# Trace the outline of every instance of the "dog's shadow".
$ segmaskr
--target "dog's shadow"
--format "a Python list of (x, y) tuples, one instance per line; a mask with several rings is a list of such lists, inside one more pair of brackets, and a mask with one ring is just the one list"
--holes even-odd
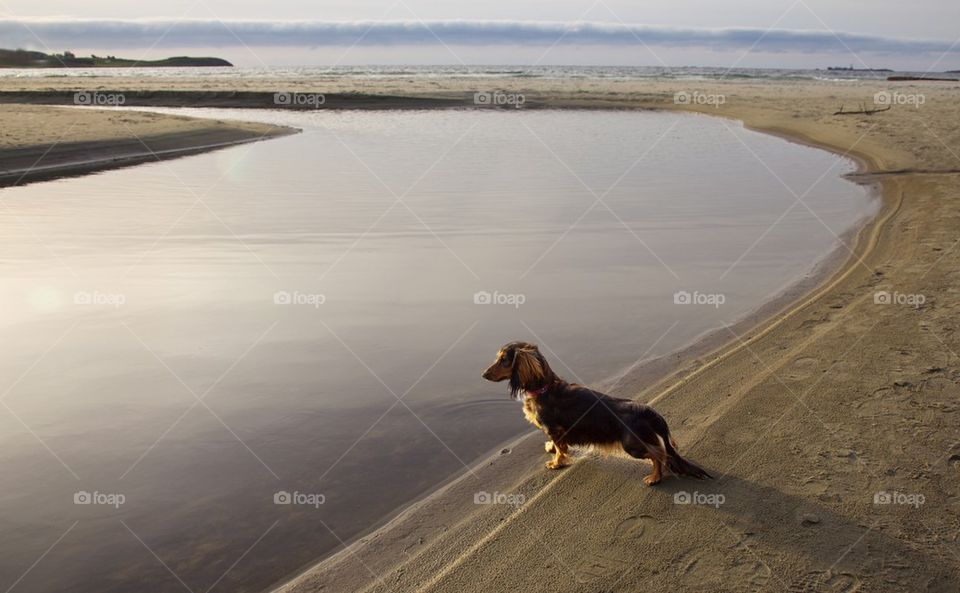
[[(715, 468), (706, 468), (716, 479), (702, 480), (667, 475), (657, 486), (646, 487), (641, 480), (649, 473), (649, 465), (619, 459), (597, 460), (586, 460), (593, 469), (644, 491), (640, 508), (629, 508), (638, 498), (628, 496), (623, 513), (644, 516), (659, 524), (662, 541), (657, 545), (672, 546), (692, 557), (707, 553), (695, 547), (694, 535), (709, 531), (716, 545), (717, 563), (724, 563), (732, 553), (747, 563), (757, 562), (773, 583), (802, 591), (809, 585), (818, 590), (856, 591), (865, 579), (895, 579), (906, 584), (914, 570), (929, 578), (932, 566), (943, 566), (941, 582), (950, 582), (950, 566), (955, 566), (955, 559), (920, 521), (923, 510), (903, 505), (875, 504), (873, 492), (829, 492), (802, 496), (802, 484), (797, 484), (797, 495), (784, 491), (790, 484), (786, 477), (782, 487), (761, 484), (737, 475), (723, 475)], [(899, 527), (906, 536), (902, 539), (892, 535)]]

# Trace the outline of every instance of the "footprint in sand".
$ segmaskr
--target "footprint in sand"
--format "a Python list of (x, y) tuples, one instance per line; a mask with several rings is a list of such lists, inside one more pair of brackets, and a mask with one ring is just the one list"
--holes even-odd
[[(759, 593), (765, 589), (773, 576), (771, 568), (759, 558), (757, 552), (751, 549), (747, 543), (753, 535), (737, 530), (738, 542), (732, 547), (734, 553), (725, 557), (733, 559), (734, 563), (729, 570), (736, 574), (729, 575), (731, 579), (746, 583), (744, 590), (754, 593)], [(722, 559), (717, 557), (712, 564), (722, 563)]]
[(854, 593), (860, 590), (861, 582), (858, 577), (850, 573), (833, 573), (829, 571), (812, 571), (793, 581), (787, 590), (791, 593)]
[(639, 516), (633, 516), (629, 517), (620, 523), (614, 531), (612, 543), (615, 544), (629, 540), (637, 539), (642, 537), (646, 529), (647, 522), (654, 522), (655, 520), (651, 515), (641, 515)]
[(800, 329), (809, 329), (830, 321), (830, 315), (824, 314), (817, 317), (804, 320), (800, 325)]
[(602, 554), (598, 553), (587, 554), (572, 568), (576, 581), (585, 584), (608, 578), (617, 578), (637, 562), (636, 551), (640, 545), (639, 541), (650, 537), (651, 532), (655, 530), (656, 519), (649, 515), (629, 516), (619, 523), (614, 530), (609, 545), (605, 547)]
[(821, 590), (825, 593), (854, 593), (860, 590), (861, 586), (861, 582), (859, 578), (852, 574), (848, 573), (840, 573), (827, 576), (825, 573), (825, 579)]
[(809, 378), (813, 373), (819, 361), (819, 359), (811, 357), (802, 357), (795, 360), (788, 369), (787, 378), (793, 380), (801, 380)]
[(630, 564), (627, 560), (598, 554), (589, 554), (574, 567), (573, 572), (577, 582), (583, 584), (591, 583), (605, 578), (615, 576), (630, 568)]
[[(720, 578), (725, 581), (741, 583), (739, 590), (752, 593), (760, 593), (766, 589), (773, 575), (771, 568), (759, 560), (754, 560), (753, 554), (741, 543), (735, 546), (735, 556), (719, 555), (714, 552), (703, 553), (691, 551), (683, 554), (676, 560), (675, 578), (677, 583), (681, 583), (691, 588), (702, 587), (707, 583), (711, 583)], [(712, 571), (712, 567), (725, 566), (725, 560), (732, 560), (734, 564), (723, 569), (725, 577)], [(695, 590), (710, 590), (708, 588)]]
[(748, 590), (754, 593), (759, 593), (766, 589), (772, 576), (772, 572), (770, 568), (760, 561), (756, 561), (750, 568), (746, 580), (748, 584)]

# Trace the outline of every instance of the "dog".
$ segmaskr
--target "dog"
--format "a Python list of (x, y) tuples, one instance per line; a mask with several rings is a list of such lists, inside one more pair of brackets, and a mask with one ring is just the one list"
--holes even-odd
[(665, 419), (650, 406), (600, 393), (583, 386), (566, 382), (555, 374), (535, 344), (515, 340), (500, 349), (494, 362), (482, 375), (484, 379), (494, 382), (509, 381), (510, 397), (523, 400), (525, 418), (549, 437), (544, 449), (554, 456), (545, 466), (554, 471), (570, 464), (568, 452), (571, 446), (592, 445), (607, 451), (621, 449), (636, 459), (651, 459), (653, 470), (643, 481), (651, 486), (660, 482), (666, 469), (676, 475), (685, 475), (702, 479), (713, 478), (703, 468), (683, 458), (678, 452)]

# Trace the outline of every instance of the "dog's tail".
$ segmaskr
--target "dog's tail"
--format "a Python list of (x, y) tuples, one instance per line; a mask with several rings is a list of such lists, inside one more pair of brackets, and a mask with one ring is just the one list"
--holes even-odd
[(685, 475), (701, 479), (712, 479), (712, 477), (708, 472), (698, 465), (682, 457), (676, 450), (676, 443), (670, 433), (665, 421), (661, 421), (658, 432), (663, 442), (667, 455), (666, 465), (669, 470), (676, 475)]

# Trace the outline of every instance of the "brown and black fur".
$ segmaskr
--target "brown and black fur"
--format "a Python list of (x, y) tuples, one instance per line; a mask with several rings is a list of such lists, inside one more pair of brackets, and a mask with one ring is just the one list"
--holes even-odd
[[(664, 470), (680, 475), (687, 475), (702, 479), (711, 477), (704, 469), (681, 457), (664, 418), (649, 406), (625, 399), (613, 397), (561, 379), (554, 373), (536, 345), (524, 342), (511, 342), (501, 348), (494, 363), (483, 373), (483, 378), (496, 382), (508, 380), (512, 397), (524, 399), (524, 416), (548, 436), (545, 450), (555, 456), (545, 465), (550, 469), (559, 469), (569, 464), (568, 450), (572, 446), (592, 445), (602, 448), (620, 448), (634, 458), (652, 460), (653, 470), (644, 480), (649, 486), (658, 483)], [(542, 394), (531, 394), (545, 388)]]

